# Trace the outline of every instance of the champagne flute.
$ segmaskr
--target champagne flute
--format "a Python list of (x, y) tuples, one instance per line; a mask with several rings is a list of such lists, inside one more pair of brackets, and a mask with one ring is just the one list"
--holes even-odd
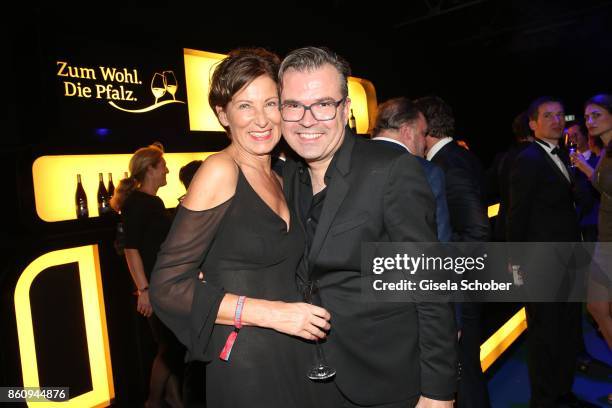
[(152, 79), (151, 86), (151, 90), (155, 98), (155, 104), (157, 104), (158, 99), (163, 96), (166, 92), (167, 86), (166, 88), (166, 83), (165, 76), (159, 73), (155, 73)]
[(573, 156), (577, 149), (577, 144), (575, 138), (575, 136), (571, 135), (567, 129), (566, 130), (565, 139), (565, 143), (568, 150), (570, 161), (570, 167), (573, 168), (575, 167), (575, 162)]
[(165, 79), (167, 92), (171, 94), (173, 98), (173, 100), (176, 100), (175, 96), (177, 89), (177, 81), (175, 75), (173, 71), (163, 71), (164, 79)]
[[(325, 380), (331, 378), (336, 374), (336, 370), (327, 364), (323, 349), (318, 339), (315, 340), (316, 356), (316, 361), (314, 366), (309, 370), (307, 375), (309, 379), (317, 381)], [(306, 282), (304, 297), (306, 302), (313, 305), (313, 296), (317, 290), (314, 280)]]

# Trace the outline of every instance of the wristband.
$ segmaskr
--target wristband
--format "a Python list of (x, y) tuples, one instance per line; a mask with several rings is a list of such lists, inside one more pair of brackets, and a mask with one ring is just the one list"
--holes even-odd
[(225, 344), (219, 356), (219, 358), (225, 361), (229, 360), (232, 349), (237, 337), (238, 333), (242, 326), (241, 316), (246, 296), (239, 296), (236, 306), (235, 314), (234, 319), (234, 330), (230, 334), (227, 339)]
[(137, 290), (138, 295), (139, 295), (147, 291), (148, 291), (149, 287), (147, 286), (145, 286), (145, 287), (141, 289), (139, 287)]

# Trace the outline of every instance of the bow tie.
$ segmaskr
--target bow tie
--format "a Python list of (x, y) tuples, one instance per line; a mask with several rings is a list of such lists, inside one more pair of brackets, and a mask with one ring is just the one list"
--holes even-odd
[(558, 146), (554, 147), (551, 151), (551, 154), (554, 155), (558, 155), (560, 152), (561, 151), (559, 147)]

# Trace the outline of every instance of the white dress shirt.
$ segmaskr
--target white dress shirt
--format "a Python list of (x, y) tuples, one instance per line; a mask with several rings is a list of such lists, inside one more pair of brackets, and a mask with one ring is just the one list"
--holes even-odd
[(536, 141), (546, 152), (549, 156), (555, 163), (570, 183), (571, 181), (567, 168), (561, 159), (558, 154), (553, 154), (551, 153), (554, 147), (550, 143), (540, 139), (536, 139)]
[(444, 146), (453, 141), (453, 137), (444, 137), (439, 140), (427, 153), (426, 158), (429, 161), (433, 160), (432, 159), (438, 151), (442, 149)]

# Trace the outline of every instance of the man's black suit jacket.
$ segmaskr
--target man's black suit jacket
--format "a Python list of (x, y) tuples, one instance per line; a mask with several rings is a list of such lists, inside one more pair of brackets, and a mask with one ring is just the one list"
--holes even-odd
[(573, 178), (569, 181), (539, 143), (533, 142), (516, 157), (513, 164), (510, 177), (510, 186), (509, 205), (506, 228), (507, 242), (580, 242), (580, 233), (576, 211), (573, 200), (577, 197)]
[[(422, 167), (415, 158), (371, 141), (357, 138), (347, 129), (343, 142), (330, 166), (330, 178), (324, 204), (310, 251), (298, 274), (301, 280), (307, 280), (309, 274), (317, 279), (323, 306), (330, 311), (332, 328), (324, 347), (328, 362), (337, 369), (335, 384), (352, 402), (362, 405), (372, 405), (404, 400), (421, 394), (435, 399), (452, 400), (456, 384), (455, 322), (452, 307), (447, 303), (414, 303), (366, 302), (361, 299), (361, 244), (365, 242), (437, 241), (434, 213), (436, 206)], [(284, 190), (289, 204), (299, 215), (299, 171), (307, 171), (296, 162), (288, 159), (284, 169)]]
[(446, 193), (453, 235), (451, 241), (458, 242), (488, 241), (490, 228), (485, 204), (484, 181), (484, 173), (478, 158), (464, 148), (452, 141), (441, 148), (430, 161), (441, 167), (444, 172), (446, 180)]
[(496, 175), (495, 179), (498, 185), (499, 193), (499, 210), (495, 224), (493, 236), (495, 241), (506, 241), (506, 225), (509, 202), (510, 186), (510, 176), (514, 161), (519, 154), (532, 143), (530, 142), (521, 142), (508, 150), (503, 156), (498, 168), (495, 169)]

